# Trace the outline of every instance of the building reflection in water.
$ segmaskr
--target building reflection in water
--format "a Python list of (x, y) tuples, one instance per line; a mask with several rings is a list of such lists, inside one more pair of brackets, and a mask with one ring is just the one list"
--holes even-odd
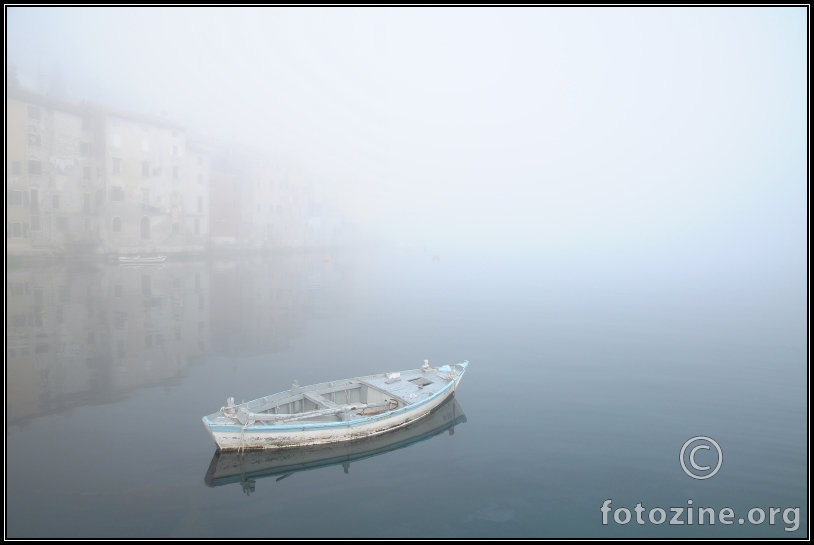
[(6, 277), (7, 303), (6, 353), (7, 425), (20, 425), (37, 416), (58, 413), (80, 406), (116, 402), (135, 389), (180, 382), (189, 369), (204, 362), (210, 353), (235, 356), (267, 353), (286, 347), (290, 339), (302, 332), (311, 312), (315, 285), (321, 287), (322, 259), (302, 257), (282, 260), (167, 262), (160, 265), (103, 265), (31, 267), (9, 267)]

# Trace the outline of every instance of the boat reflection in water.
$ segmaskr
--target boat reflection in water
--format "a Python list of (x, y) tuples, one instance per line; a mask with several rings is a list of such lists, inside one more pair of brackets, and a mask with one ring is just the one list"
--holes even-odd
[(343, 465), (345, 473), (349, 472), (349, 463), (406, 447), (433, 437), (447, 431), (452, 435), (455, 426), (466, 422), (466, 418), (454, 395), (428, 415), (405, 427), (382, 435), (351, 442), (283, 449), (235, 451), (218, 450), (214, 454), (204, 480), (207, 486), (212, 487), (239, 482), (247, 495), (255, 490), (255, 479), (276, 476), (279, 481), (297, 472), (337, 465)]

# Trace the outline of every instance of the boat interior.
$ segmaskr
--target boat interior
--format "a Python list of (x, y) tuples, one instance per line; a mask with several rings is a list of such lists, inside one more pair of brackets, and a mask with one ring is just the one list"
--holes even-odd
[(290, 390), (236, 405), (233, 398), (229, 398), (225, 407), (210, 419), (218, 421), (218, 416), (247, 425), (271, 425), (292, 422), (328, 422), (345, 421), (390, 411), (413, 404), (432, 396), (454, 379), (454, 372), (447, 367), (443, 373), (433, 368), (397, 373), (392, 373), (328, 382), (305, 387), (294, 384)]
[(297, 421), (312, 422), (321, 422), (342, 421), (361, 416), (368, 416), (396, 409), (404, 405), (404, 401), (373, 386), (357, 380), (344, 380), (304, 388), (296, 385), (289, 391), (268, 396), (237, 406), (230, 399), (223, 411), (225, 415), (235, 417), (239, 420), (254, 421), (258, 423), (280, 423)]

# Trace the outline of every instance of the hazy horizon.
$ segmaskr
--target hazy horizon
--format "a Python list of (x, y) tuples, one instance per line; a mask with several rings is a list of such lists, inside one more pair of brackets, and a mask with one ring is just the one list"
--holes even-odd
[(68, 100), (94, 100), (151, 114), (163, 112), (198, 134), (269, 149), (303, 165), (328, 195), (335, 195), (349, 219), (394, 243), (417, 245), (437, 251), (502, 251), (552, 257), (605, 255), (622, 260), (669, 256), (691, 266), (711, 260), (723, 267), (805, 268), (807, 240), (807, 7), (510, 8), (47, 7), (7, 6), (6, 63), (15, 68), (22, 85), (42, 91), (49, 76), (59, 73)]

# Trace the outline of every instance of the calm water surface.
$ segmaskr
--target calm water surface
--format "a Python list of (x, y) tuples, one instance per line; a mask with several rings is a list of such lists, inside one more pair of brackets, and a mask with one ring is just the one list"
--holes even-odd
[[(9, 267), (6, 284), (6, 533), (9, 538), (590, 537), (808, 537), (806, 277), (765, 268), (735, 275), (715, 270), (678, 270), (670, 264), (537, 259), (526, 256), (440, 255), (417, 250), (169, 262), (161, 266)], [(251, 488), (237, 480), (215, 485), (207, 476), (217, 452), (200, 419), (233, 397), (246, 400), (302, 384), (419, 366), (426, 358), (434, 365), (469, 360), (471, 365), (457, 392), (456, 424), (393, 440), (402, 447), (350, 462), (282, 475), (254, 476)], [(695, 435), (714, 438), (724, 455), (719, 471), (708, 479), (693, 479), (682, 470), (679, 454), (683, 444)], [(674, 508), (713, 508), (717, 522), (701, 525), (682, 511), (682, 525), (670, 524)], [(718, 454), (701, 448), (693, 458), (699, 466), (716, 466)], [(729, 525), (717, 517), (725, 507), (733, 512)], [(604, 523), (601, 506), (611, 499)], [(248, 459), (256, 470), (264, 460)]]

